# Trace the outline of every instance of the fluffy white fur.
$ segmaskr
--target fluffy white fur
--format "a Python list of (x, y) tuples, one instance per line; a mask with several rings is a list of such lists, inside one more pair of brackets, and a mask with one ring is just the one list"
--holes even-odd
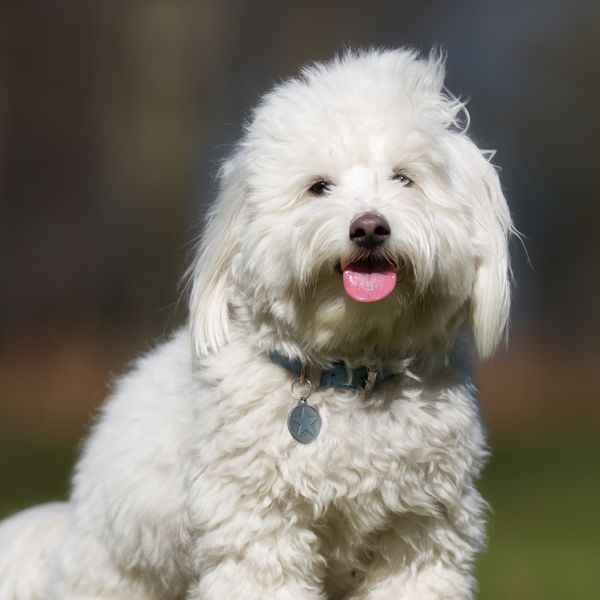
[[(0, 525), (0, 600), (334, 600), (464, 600), (474, 597), (473, 563), (484, 537), (484, 503), (474, 487), (486, 453), (474, 386), (455, 357), (462, 330), (470, 329), (478, 354), (487, 358), (504, 336), (509, 304), (507, 241), (512, 225), (495, 170), (464, 132), (465, 106), (443, 89), (443, 60), (435, 53), (424, 59), (409, 50), (350, 53), (336, 60), (304, 69), (300, 77), (280, 84), (262, 99), (234, 152), (222, 169), (220, 192), (207, 220), (198, 257), (191, 271), (190, 329), (180, 331), (144, 358), (118, 384), (88, 440), (76, 470), (70, 502), (22, 513)], [(324, 420), (319, 438), (308, 446), (295, 443), (286, 427), (292, 375), (266, 357), (272, 349), (301, 359), (314, 370), (340, 358), (352, 365), (374, 365), (400, 373), (366, 398), (359, 392), (321, 388), (309, 398)], [(347, 235), (351, 220), (365, 210), (383, 214), (392, 228), (383, 253), (392, 260), (405, 263), (405, 277), (387, 299), (366, 305), (346, 296), (338, 268), (360, 254)], [(318, 177), (332, 181), (330, 192), (317, 197), (307, 190)], [(408, 187), (391, 177), (400, 170), (415, 182)]]

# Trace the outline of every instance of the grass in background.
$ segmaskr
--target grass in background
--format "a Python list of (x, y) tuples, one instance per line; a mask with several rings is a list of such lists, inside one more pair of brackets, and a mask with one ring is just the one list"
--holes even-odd
[[(548, 440), (538, 440), (510, 445), (494, 444), (493, 457), (484, 474), (481, 488), (494, 511), (490, 519), (489, 548), (478, 562), (479, 600), (594, 600), (600, 597), (600, 578), (598, 574), (600, 550), (600, 446), (591, 435), (573, 442), (558, 443)], [(51, 447), (2, 443), (0, 447), (0, 517), (21, 508), (44, 501), (62, 499), (67, 495), (69, 476), (76, 454), (76, 444), (61, 443)]]
[(600, 598), (600, 579), (598, 572), (600, 552), (600, 445), (591, 435), (581, 439), (560, 442), (543, 440), (495, 448), (482, 482), (482, 490), (493, 509), (490, 521), (488, 550), (481, 558), (478, 565), (478, 576), (480, 583), (479, 600), (591, 600)]
[(20, 442), (12, 440), (0, 442), (0, 519), (14, 512), (40, 503), (67, 499), (71, 473), (78, 451), (78, 442), (70, 440), (43, 444), (35, 440)]

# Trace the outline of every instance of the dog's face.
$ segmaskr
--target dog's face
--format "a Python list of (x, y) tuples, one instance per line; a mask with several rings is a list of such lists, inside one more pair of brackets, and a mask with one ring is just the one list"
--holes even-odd
[(362, 54), (305, 70), (303, 78), (282, 84), (264, 98), (236, 152), (223, 169), (222, 191), (210, 217), (195, 275), (192, 308), (200, 350), (220, 345), (226, 338), (227, 302), (240, 303), (255, 324), (327, 355), (355, 357), (414, 352), (431, 343), (446, 343), (469, 314), (480, 354), (489, 355), (503, 332), (508, 312), (508, 267), (506, 247), (511, 220), (494, 170), (456, 124), (464, 105), (442, 93), (443, 67), (439, 57), (421, 61), (407, 51)]

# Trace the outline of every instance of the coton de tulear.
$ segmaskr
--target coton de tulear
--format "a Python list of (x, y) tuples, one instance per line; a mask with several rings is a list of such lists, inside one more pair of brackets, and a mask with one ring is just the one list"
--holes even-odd
[(481, 357), (488, 357), (504, 338), (509, 308), (508, 240), (513, 227), (494, 167), (465, 133), (468, 117), (463, 103), (444, 90), (444, 59), (436, 51), (424, 58), (409, 50), (353, 52), (304, 69), (300, 76), (278, 85), (262, 99), (220, 175), (220, 191), (206, 222), (197, 258), (190, 271), (190, 326), (138, 361), (132, 372), (120, 380), (92, 431), (76, 469), (70, 501), (35, 508), (12, 517), (0, 526), (0, 600), (466, 600), (474, 597), (473, 563), (484, 542), (485, 504), (474, 486), (487, 455), (475, 387), (467, 371), (470, 342)]

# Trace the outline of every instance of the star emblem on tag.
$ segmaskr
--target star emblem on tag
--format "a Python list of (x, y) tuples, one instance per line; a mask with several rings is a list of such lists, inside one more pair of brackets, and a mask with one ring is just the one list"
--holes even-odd
[(306, 444), (310, 443), (315, 440), (319, 433), (321, 428), (321, 418), (317, 410), (304, 402), (300, 402), (289, 414), (288, 419), (288, 428), (290, 433), (294, 439), (301, 443)]

